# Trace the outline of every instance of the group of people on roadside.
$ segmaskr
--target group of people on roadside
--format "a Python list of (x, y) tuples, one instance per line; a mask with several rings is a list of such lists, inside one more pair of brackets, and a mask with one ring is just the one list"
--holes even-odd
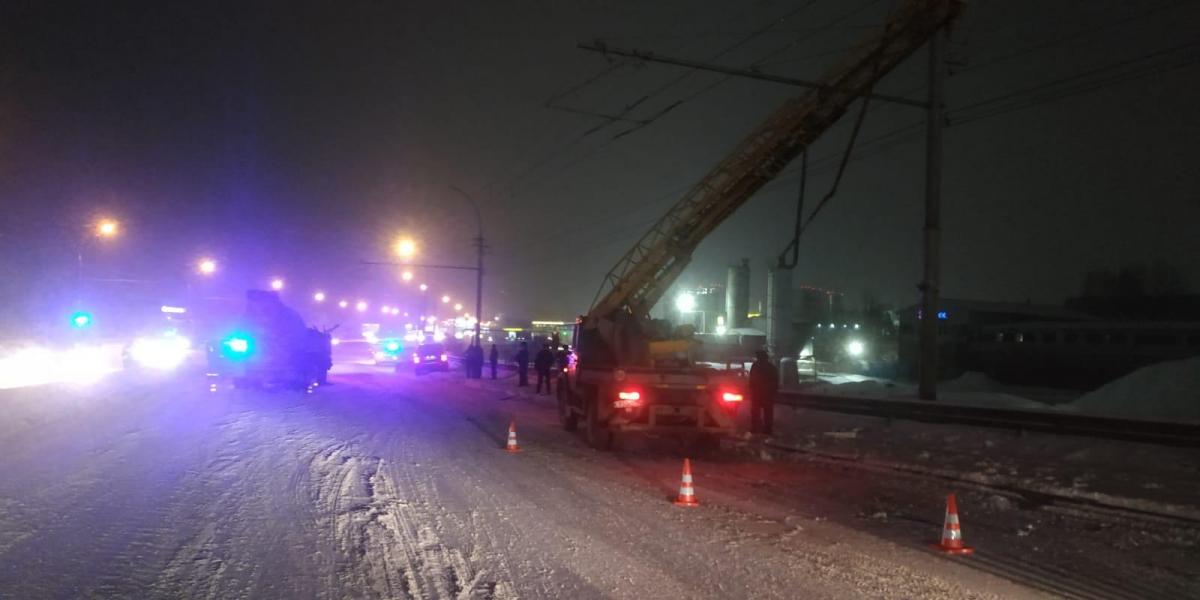
[[(543, 394), (543, 385), (546, 394), (550, 394), (552, 382), (551, 374), (556, 371), (561, 372), (565, 371), (570, 363), (570, 352), (567, 346), (555, 343), (556, 348), (552, 349), (552, 344), (546, 342), (533, 358), (534, 369), (537, 377), (536, 393)], [(528, 369), (530, 361), (528, 343), (523, 341), (515, 357), (518, 375), (518, 387), (528, 387)]]
[[(483, 375), (483, 370), (485, 363), (484, 352), (480, 344), (474, 343), (465, 350), (463, 358), (463, 364), (466, 371), (467, 378), (481, 379)], [(490, 366), (490, 371), (491, 379), (497, 379), (497, 372), (499, 353), (496, 344), (492, 343), (488, 355), (487, 362)]]

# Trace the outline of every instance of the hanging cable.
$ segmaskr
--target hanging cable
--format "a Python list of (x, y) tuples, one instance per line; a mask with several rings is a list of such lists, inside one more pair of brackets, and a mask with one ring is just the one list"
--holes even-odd
[(800, 230), (801, 232), (810, 225), (820, 211), (836, 193), (855, 145), (856, 140), (866, 115), (869, 104), (869, 97), (864, 97), (862, 106), (853, 128), (849, 142), (840, 162), (835, 178), (830, 190), (820, 201), (811, 213), (807, 222), (803, 224)]
[[(801, 156), (800, 182), (797, 203), (793, 238), (778, 258), (778, 267), (790, 269), (794, 268), (798, 262), (799, 246), (799, 238), (802, 228), (803, 206), (804, 201), (808, 168), (808, 150), (806, 149)], [(789, 250), (791, 254), (790, 258), (787, 257)]]

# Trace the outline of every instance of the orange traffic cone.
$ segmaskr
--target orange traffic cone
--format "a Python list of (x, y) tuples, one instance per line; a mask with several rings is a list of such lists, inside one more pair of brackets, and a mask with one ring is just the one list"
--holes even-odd
[(959, 520), (955, 494), (951, 493), (947, 496), (947, 500), (943, 532), (940, 542), (930, 544), (931, 548), (950, 554), (966, 555), (973, 554), (974, 549), (964, 545)]
[(674, 503), (679, 506), (695, 507), (700, 505), (695, 496), (693, 484), (693, 478), (689, 459), (685, 458), (684, 461), (681, 482), (678, 496)]
[(521, 448), (518, 446), (515, 428), (515, 421), (510, 421), (510, 425), (508, 430), (508, 434), (506, 447), (506, 451), (510, 453), (516, 453), (521, 451)]

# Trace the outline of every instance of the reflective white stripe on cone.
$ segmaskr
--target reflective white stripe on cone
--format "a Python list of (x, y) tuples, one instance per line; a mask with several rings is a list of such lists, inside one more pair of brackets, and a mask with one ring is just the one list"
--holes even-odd
[(698, 501), (696, 500), (693, 485), (693, 480), (690, 463), (690, 459), (685, 458), (683, 468), (679, 493), (674, 503), (680, 506), (684, 506), (693, 507), (698, 506)]
[(515, 428), (515, 421), (510, 421), (506, 446), (506, 451), (510, 453), (516, 453), (521, 451), (521, 448), (518, 446)]
[(944, 553), (965, 555), (974, 553), (974, 549), (963, 544), (962, 535), (958, 514), (955, 494), (951, 493), (947, 496), (945, 517), (942, 535), (940, 542), (930, 544), (931, 547)]

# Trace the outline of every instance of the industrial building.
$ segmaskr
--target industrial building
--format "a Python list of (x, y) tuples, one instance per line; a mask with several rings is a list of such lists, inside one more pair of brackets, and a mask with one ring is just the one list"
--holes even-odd
[[(1083, 312), (1057, 306), (953, 299), (941, 299), (938, 315), (938, 357), (940, 378), (951, 378), (968, 371), (979, 371), (1005, 383), (1066, 387), (1084, 389), (1095, 387), (1145, 365), (1200, 354), (1200, 321), (1178, 322), (1126, 321), (1099, 318)], [(923, 318), (917, 305), (900, 311), (900, 362), (903, 374), (915, 375), (917, 364), (917, 322)]]

